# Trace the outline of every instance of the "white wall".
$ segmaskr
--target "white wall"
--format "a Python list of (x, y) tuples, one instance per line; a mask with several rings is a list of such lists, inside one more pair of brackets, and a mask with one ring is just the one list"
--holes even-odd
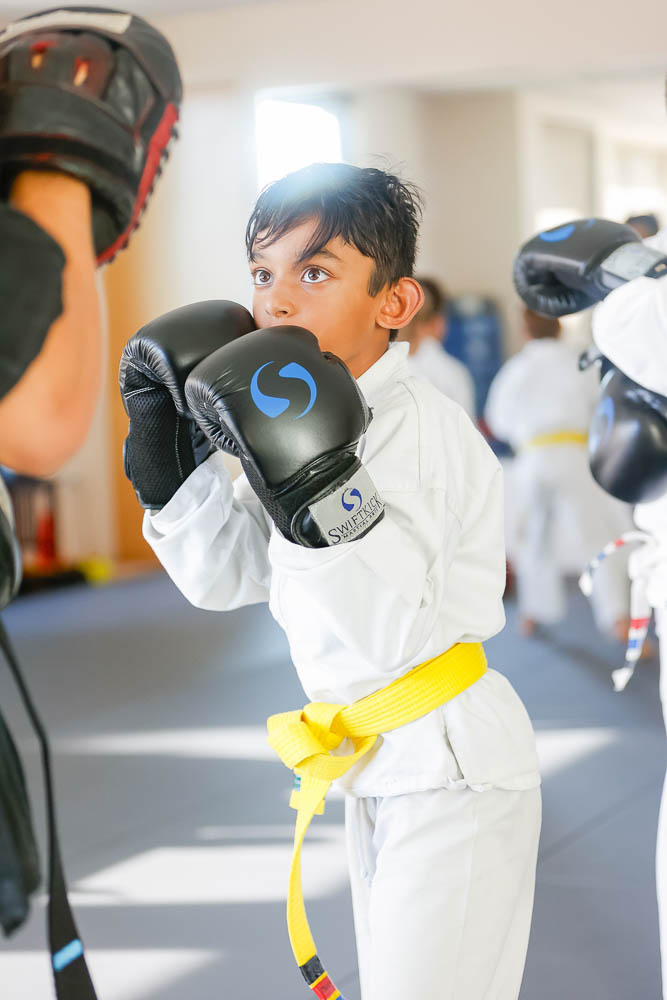
[(180, 139), (175, 145), (146, 220), (147, 233), (137, 233), (137, 241), (142, 237), (140, 257), (136, 264), (144, 275), (143, 296), (154, 315), (186, 303), (211, 298), (228, 298), (249, 304), (250, 286), (244, 248), (245, 226), (256, 195), (256, 176), (254, 130), (254, 95), (252, 91), (227, 89), (214, 93), (197, 93), (185, 101), (179, 125)]
[(539, 215), (547, 208), (576, 207), (584, 214), (589, 212), (617, 219), (630, 213), (614, 207), (611, 189), (619, 186), (627, 190), (628, 179), (619, 163), (620, 151), (634, 151), (641, 161), (644, 172), (655, 161), (654, 176), (657, 184), (666, 190), (667, 179), (661, 166), (667, 155), (667, 119), (664, 106), (664, 85), (661, 74), (645, 82), (628, 81), (624, 90), (618, 79), (597, 83), (596, 87), (569, 88), (560, 94), (555, 90), (525, 90), (518, 93), (520, 126), (522, 211), (522, 238), (528, 237), (540, 224)]
[(425, 129), (423, 96), (418, 90), (395, 86), (360, 88), (349, 93), (340, 111), (343, 120), (344, 158), (360, 166), (372, 166), (395, 171), (421, 186), (425, 185), (429, 152)]
[(491, 296), (499, 305), (503, 319), (507, 321), (514, 297), (511, 279), (512, 260), (519, 241), (520, 196), (516, 98), (513, 94), (489, 93), (426, 98), (427, 131), (430, 147), (427, 190), (430, 205), (427, 219), (425, 264), (446, 282), (451, 291), (457, 293), (476, 292)]
[(609, 152), (609, 163), (602, 198), (604, 215), (611, 218), (623, 220), (631, 215), (653, 212), (667, 222), (667, 150), (627, 141), (612, 145)]
[(552, 227), (568, 219), (587, 216), (593, 213), (595, 200), (594, 189), (593, 137), (589, 128), (585, 126), (547, 118), (538, 124), (539, 134), (538, 142), (539, 156), (535, 181), (535, 224), (539, 229)]

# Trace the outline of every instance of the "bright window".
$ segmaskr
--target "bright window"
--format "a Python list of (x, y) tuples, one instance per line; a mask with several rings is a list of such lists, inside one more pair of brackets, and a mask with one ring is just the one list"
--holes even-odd
[(260, 188), (286, 174), (314, 162), (338, 162), (342, 159), (339, 121), (335, 115), (319, 106), (278, 100), (262, 99), (256, 104), (256, 132), (258, 184)]

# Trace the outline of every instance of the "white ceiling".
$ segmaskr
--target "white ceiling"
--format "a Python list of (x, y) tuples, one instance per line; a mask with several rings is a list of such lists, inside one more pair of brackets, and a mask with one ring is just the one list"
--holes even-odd
[(137, 0), (111, 0), (107, 3), (86, 3), (82, 0), (77, 3), (59, 3), (55, 0), (47, 0), (47, 4), (36, 0), (4, 0), (0, 9), (0, 26), (5, 26), (8, 22), (36, 11), (56, 7), (84, 6), (97, 7), (117, 7), (147, 18), (164, 17), (180, 14), (219, 10), (225, 8), (271, 2), (279, 2), (279, 0), (189, 0)]

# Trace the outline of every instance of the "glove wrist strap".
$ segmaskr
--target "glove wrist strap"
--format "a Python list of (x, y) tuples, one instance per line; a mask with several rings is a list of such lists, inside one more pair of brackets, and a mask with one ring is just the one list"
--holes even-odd
[(366, 469), (356, 457), (353, 464), (318, 494), (301, 507), (294, 516), (291, 527), (292, 534), (298, 543), (310, 547), (322, 548), (359, 539), (369, 531), (384, 515), (384, 503)]

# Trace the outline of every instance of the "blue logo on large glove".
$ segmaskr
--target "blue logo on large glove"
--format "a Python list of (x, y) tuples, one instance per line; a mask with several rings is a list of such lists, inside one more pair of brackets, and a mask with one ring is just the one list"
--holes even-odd
[[(571, 237), (577, 228), (577, 223), (569, 223), (541, 233), (538, 238), (545, 242), (554, 243), (564, 241)], [(595, 222), (593, 218), (586, 221), (581, 228), (583, 230), (589, 229)]]
[(615, 414), (615, 408), (613, 399), (609, 396), (605, 396), (594, 415), (589, 431), (589, 452), (605, 445), (610, 435), (614, 422)]
[[(275, 362), (269, 361), (258, 368), (253, 374), (250, 388), (252, 399), (259, 410), (271, 419), (278, 417), (288, 409), (291, 404), (291, 400), (287, 398), (269, 395), (263, 392), (259, 387), (259, 376), (262, 371)], [(299, 419), (307, 414), (312, 408), (317, 396), (317, 387), (311, 374), (301, 365), (295, 362), (290, 362), (282, 367), (278, 373), (282, 378), (300, 381), (308, 386), (310, 393), (308, 405), (295, 419)]]
[[(357, 488), (349, 490), (345, 490), (342, 495), (342, 505), (345, 510), (351, 512), (360, 509), (362, 502), (362, 497), (360, 492)], [(347, 502), (346, 497), (353, 498), (352, 502)]]
[(540, 234), (539, 237), (543, 242), (553, 243), (563, 241), (569, 238), (574, 232), (576, 227), (574, 223), (570, 223), (554, 229), (549, 230)]

